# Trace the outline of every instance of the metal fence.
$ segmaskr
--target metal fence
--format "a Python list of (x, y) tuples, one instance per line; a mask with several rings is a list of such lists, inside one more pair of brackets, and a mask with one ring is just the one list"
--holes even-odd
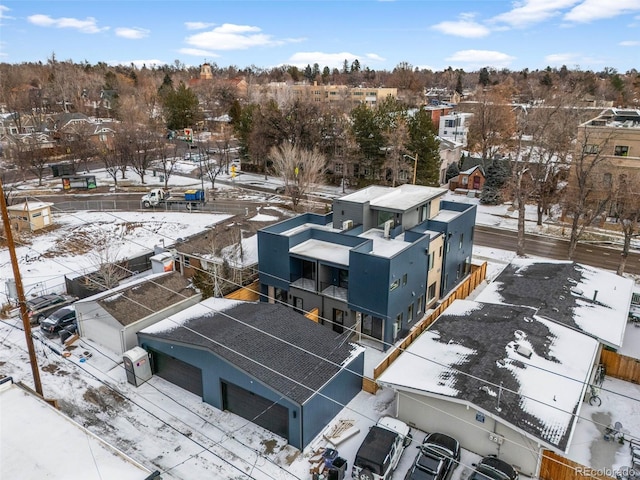
[(255, 213), (256, 209), (254, 205), (248, 206), (240, 203), (234, 204), (217, 204), (215, 200), (203, 205), (196, 205), (191, 208), (187, 208), (185, 204), (173, 205), (175, 204), (161, 205), (154, 207), (144, 208), (139, 200), (113, 199), (115, 200), (73, 200), (55, 203), (51, 210), (54, 212), (62, 212), (81, 211), (85, 210), (92, 211), (168, 211), (198, 213), (196, 212), (217, 213), (222, 213), (236, 215), (245, 215), (249, 213)]

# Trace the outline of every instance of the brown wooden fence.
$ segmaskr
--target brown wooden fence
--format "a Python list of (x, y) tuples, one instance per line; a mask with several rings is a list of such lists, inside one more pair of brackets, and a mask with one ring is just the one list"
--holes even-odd
[(400, 344), (399, 346), (393, 348), (387, 356), (374, 368), (373, 379), (363, 378), (363, 390), (375, 394), (378, 388), (375, 381), (418, 336), (423, 333), (454, 300), (466, 298), (486, 277), (487, 264), (485, 261), (482, 265), (471, 265), (471, 274), (457, 288), (441, 301), (437, 308), (419, 322), (415, 326)]
[(603, 470), (598, 470), (589, 468), (565, 458), (549, 450), (545, 450), (541, 461), (539, 477), (540, 480), (614, 480), (614, 477), (606, 475), (609, 473), (613, 474), (613, 472), (607, 472)]
[(240, 288), (224, 296), (226, 297), (224, 298), (231, 299), (247, 301), (258, 301), (260, 297), (260, 285), (259, 281), (255, 281), (249, 285)]
[(640, 384), (640, 360), (630, 357), (608, 350), (603, 349), (601, 353), (601, 363), (605, 364), (606, 375), (630, 382)]

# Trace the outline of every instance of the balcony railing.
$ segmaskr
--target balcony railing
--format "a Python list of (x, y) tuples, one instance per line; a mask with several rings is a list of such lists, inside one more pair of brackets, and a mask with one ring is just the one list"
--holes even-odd
[(348, 298), (348, 289), (339, 286), (324, 282), (321, 282), (321, 287), (320, 289), (322, 294), (329, 297), (342, 301), (346, 302)]

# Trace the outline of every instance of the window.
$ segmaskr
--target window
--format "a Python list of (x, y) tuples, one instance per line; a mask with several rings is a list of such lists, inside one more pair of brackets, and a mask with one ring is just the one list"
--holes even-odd
[(407, 322), (410, 323), (413, 319), (413, 311), (414, 307), (413, 303), (408, 306), (407, 315)]
[(449, 253), (450, 249), (450, 242), (448, 239), (446, 246), (446, 252)]
[(445, 120), (445, 127), (447, 128), (451, 128), (455, 127), (455, 120)]
[(395, 280), (395, 281), (391, 283), (390, 287), (390, 291), (392, 291), (396, 289), (399, 285), (400, 281), (399, 280)]
[(463, 246), (464, 236), (462, 233), (460, 236), (459, 245), (459, 249), (462, 249)]
[(443, 252), (443, 248), (444, 247), (440, 246), (439, 251), (439, 256), (441, 259)]
[(419, 217), (419, 221), (421, 222), (428, 219), (429, 214), (429, 210), (430, 204), (426, 204), (421, 207)]
[(403, 286), (407, 284), (407, 281), (408, 275), (405, 273), (402, 278), (402, 284)]
[(333, 330), (337, 333), (343, 333), (344, 329), (343, 324), (344, 326), (344, 311), (337, 309), (333, 308)]
[(615, 156), (628, 156), (629, 152), (629, 146), (615, 146), (614, 153)]
[(429, 261), (428, 270), (430, 271), (433, 269), (435, 261), (435, 252), (431, 252), (429, 255)]
[(403, 313), (399, 313), (396, 318), (394, 325), (394, 341), (397, 339), (400, 332), (402, 328)]
[(593, 144), (588, 144), (584, 146), (584, 151), (583, 149), (584, 154), (598, 154), (599, 152), (599, 145)]
[(335, 172), (336, 174), (340, 174), (343, 173), (343, 164), (341, 163), (336, 163), (335, 166)]
[(433, 282), (428, 288), (428, 302), (429, 302), (435, 299), (436, 295), (436, 282)]
[(424, 300), (424, 295), (420, 295), (418, 298), (417, 303), (417, 313), (419, 314), (422, 312)]
[(339, 272), (339, 284), (338, 286), (342, 288), (348, 289), (349, 277), (349, 272), (346, 270), (340, 269)]

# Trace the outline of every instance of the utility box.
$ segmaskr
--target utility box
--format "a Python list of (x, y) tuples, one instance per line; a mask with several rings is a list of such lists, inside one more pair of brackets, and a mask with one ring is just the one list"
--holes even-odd
[(135, 347), (123, 353), (123, 359), (126, 373), (127, 381), (131, 384), (137, 387), (141, 385), (152, 377), (152, 373), (149, 355), (147, 351), (140, 347)]

